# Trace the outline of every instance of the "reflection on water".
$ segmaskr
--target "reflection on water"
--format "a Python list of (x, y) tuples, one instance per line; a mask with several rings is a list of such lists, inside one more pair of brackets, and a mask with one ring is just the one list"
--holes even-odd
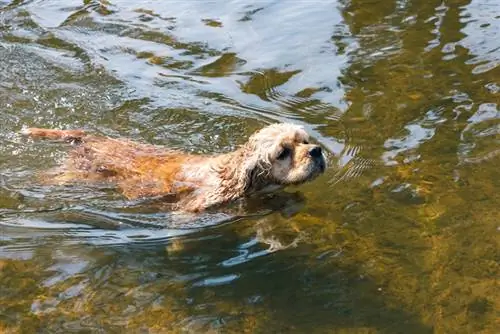
[[(0, 1), (0, 332), (70, 332), (74, 331), (217, 332), (308, 332), (495, 332), (499, 299), (496, 285), (498, 266), (499, 179), (497, 166), (500, 157), (499, 60), (500, 6), (489, 0), (413, 1), (242, 1), (182, 2), (119, 1), (43, 1)], [(298, 188), (241, 201), (219, 211), (194, 216), (169, 212), (160, 202), (127, 202), (109, 188), (78, 186), (45, 187), (36, 182), (37, 174), (62, 160), (66, 150), (57, 143), (27, 141), (17, 134), (23, 126), (82, 128), (108, 136), (121, 136), (198, 153), (218, 153), (233, 150), (258, 128), (277, 120), (302, 124), (328, 150), (331, 168), (319, 179)]]

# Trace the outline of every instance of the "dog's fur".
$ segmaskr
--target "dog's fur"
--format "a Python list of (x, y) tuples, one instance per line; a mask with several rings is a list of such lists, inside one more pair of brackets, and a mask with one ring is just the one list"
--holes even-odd
[[(215, 205), (225, 203), (274, 185), (281, 186), (303, 183), (314, 178), (323, 172), (326, 166), (325, 158), (319, 147), (308, 142), (309, 136), (301, 126), (281, 123), (268, 126), (254, 133), (245, 144), (233, 152), (219, 155), (207, 156), (188, 154), (151, 145), (132, 142), (127, 140), (89, 135), (81, 130), (64, 130), (31, 128), (22, 132), (33, 137), (64, 140), (75, 145), (69, 157), (52, 180), (59, 183), (71, 181), (110, 181), (116, 184), (127, 198), (132, 199), (160, 196), (174, 196), (176, 204), (176, 209), (186, 211), (200, 211)], [(314, 148), (316, 154), (311, 153)]]

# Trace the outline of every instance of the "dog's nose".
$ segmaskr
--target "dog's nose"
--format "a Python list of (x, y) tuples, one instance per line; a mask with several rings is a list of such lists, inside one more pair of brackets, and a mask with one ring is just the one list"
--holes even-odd
[(322, 150), (320, 146), (316, 146), (309, 150), (309, 154), (311, 157), (318, 158), (322, 156)]

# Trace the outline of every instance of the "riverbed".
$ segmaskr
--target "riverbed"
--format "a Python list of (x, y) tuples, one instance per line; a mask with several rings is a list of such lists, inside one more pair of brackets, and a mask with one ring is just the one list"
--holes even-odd
[[(332, 1), (54, 1), (0, 1), (0, 332), (49, 333), (167, 333), (229, 332), (242, 333), (498, 333), (499, 292), (500, 150), (500, 5), (495, 1), (482, 0), (422, 1), (370, 0)], [(257, 197), (230, 207), (195, 215), (168, 211), (159, 203), (129, 202), (109, 187), (76, 184), (56, 186), (40, 183), (37, 175), (61, 162), (68, 151), (63, 144), (47, 141), (33, 141), (18, 134), (25, 127), (79, 128), (101, 135), (127, 138), (199, 154), (218, 154), (236, 149), (256, 130), (275, 121), (302, 124), (327, 153), (329, 166), (324, 174), (310, 183)]]

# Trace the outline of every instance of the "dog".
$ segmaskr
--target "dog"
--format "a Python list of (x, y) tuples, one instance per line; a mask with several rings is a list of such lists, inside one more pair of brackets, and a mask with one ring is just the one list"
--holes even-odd
[(157, 146), (120, 139), (91, 135), (82, 130), (66, 130), (35, 128), (28, 128), (22, 133), (35, 138), (42, 138), (67, 141), (74, 147), (65, 161), (49, 179), (58, 184), (74, 181), (89, 182), (110, 182), (118, 188), (128, 200), (168, 196), (174, 198), (175, 210), (191, 212), (198, 212), (245, 197), (273, 186), (280, 187), (300, 184), (312, 180), (325, 171), (326, 159), (321, 146), (309, 142), (309, 136), (302, 126), (285, 123), (279, 123), (264, 127), (249, 137), (248, 141), (233, 152), (216, 155), (203, 155), (189, 154)]

